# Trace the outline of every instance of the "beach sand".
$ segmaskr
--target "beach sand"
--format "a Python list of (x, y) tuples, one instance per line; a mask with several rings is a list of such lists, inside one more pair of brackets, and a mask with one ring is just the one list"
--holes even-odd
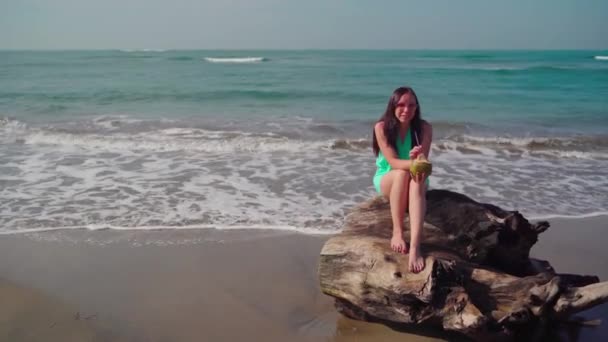
[[(338, 315), (333, 306), (333, 300), (319, 291), (317, 272), (319, 251), (329, 236), (316, 236), (276, 231), (169, 230), (165, 231), (87, 231), (79, 230), (0, 236), (0, 341), (239, 341), (248, 339), (264, 341), (428, 341), (446, 340), (448, 336), (435, 332), (397, 331), (383, 325), (354, 321)], [(580, 219), (551, 219), (552, 227), (540, 236), (540, 242), (532, 249), (532, 256), (550, 261), (559, 273), (597, 274), (601, 280), (608, 280), (606, 237), (608, 216)], [(608, 305), (604, 304), (580, 314), (587, 319), (602, 319), (604, 323), (596, 327), (566, 325), (559, 333), (565, 340), (580, 341), (606, 340), (608, 336)]]

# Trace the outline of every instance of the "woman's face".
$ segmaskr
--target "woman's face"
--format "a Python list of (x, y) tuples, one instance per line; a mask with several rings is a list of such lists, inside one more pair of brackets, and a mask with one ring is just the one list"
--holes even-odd
[(405, 93), (407, 94), (402, 95), (398, 101), (395, 108), (395, 116), (399, 122), (404, 123), (408, 123), (413, 119), (416, 112), (417, 107), (416, 100), (414, 95), (410, 93)]

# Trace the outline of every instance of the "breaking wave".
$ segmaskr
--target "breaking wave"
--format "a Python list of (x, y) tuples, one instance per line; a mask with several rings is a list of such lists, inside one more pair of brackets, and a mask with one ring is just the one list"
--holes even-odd
[(263, 57), (205, 57), (204, 60), (208, 62), (215, 63), (255, 63), (264, 62), (268, 61), (268, 59)]
[[(342, 137), (342, 131), (338, 125), (322, 125), (322, 129), (312, 125), (312, 133), (317, 134), (312, 138), (297, 134), (269, 132), (249, 132), (234, 130), (177, 127), (180, 123), (164, 122), (145, 122), (121, 117), (111, 118), (104, 117), (72, 128), (48, 126), (30, 128), (24, 123), (10, 118), (0, 118), (0, 141), (7, 143), (18, 143), (30, 145), (47, 145), (105, 150), (154, 151), (160, 152), (173, 151), (184, 151), (214, 153), (247, 152), (296, 152), (304, 150), (327, 150), (371, 153), (371, 138)], [(465, 154), (526, 153), (556, 157), (589, 159), (596, 158), (608, 159), (608, 135), (556, 137), (477, 136), (467, 134), (468, 126), (463, 124), (438, 123), (435, 130), (443, 132), (436, 135), (433, 147), (436, 151), (458, 151)]]

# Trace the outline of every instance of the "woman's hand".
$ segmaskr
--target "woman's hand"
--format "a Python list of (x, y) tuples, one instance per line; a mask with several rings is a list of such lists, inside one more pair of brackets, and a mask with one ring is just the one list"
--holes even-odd
[(421, 183), (425, 181), (427, 176), (425, 173), (417, 173), (412, 179), (417, 183)]
[[(418, 145), (411, 149), (411, 150), (409, 154), (410, 156), (410, 160), (412, 161), (416, 159), (420, 154), (422, 154), (422, 145)], [(423, 173), (419, 173), (415, 175), (412, 178), (415, 182), (420, 183), (425, 181), (427, 175)]]
[(420, 153), (421, 155), (422, 151), (422, 146), (420, 145), (418, 145), (413, 148), (412, 148), (410, 152), (409, 151), (410, 160), (413, 160), (417, 158)]

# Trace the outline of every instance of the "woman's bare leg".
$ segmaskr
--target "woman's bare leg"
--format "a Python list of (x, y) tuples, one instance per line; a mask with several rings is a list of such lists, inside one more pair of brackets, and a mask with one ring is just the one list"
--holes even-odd
[(391, 242), (391, 248), (395, 251), (401, 253), (407, 253), (407, 247), (403, 237), (403, 222), (405, 213), (408, 203), (408, 189), (410, 182), (409, 172), (402, 170), (392, 170), (381, 178), (381, 190), (383, 195), (389, 199), (391, 214), (393, 225), (393, 230)]
[(424, 181), (416, 182), (412, 179), (409, 184), (409, 216), (411, 237), (409, 259), (409, 270), (413, 272), (417, 273), (423, 270), (425, 266), (424, 258), (422, 256), (420, 248), (420, 244), (422, 237), (422, 232), (426, 208), (426, 196), (425, 198), (426, 185)]

